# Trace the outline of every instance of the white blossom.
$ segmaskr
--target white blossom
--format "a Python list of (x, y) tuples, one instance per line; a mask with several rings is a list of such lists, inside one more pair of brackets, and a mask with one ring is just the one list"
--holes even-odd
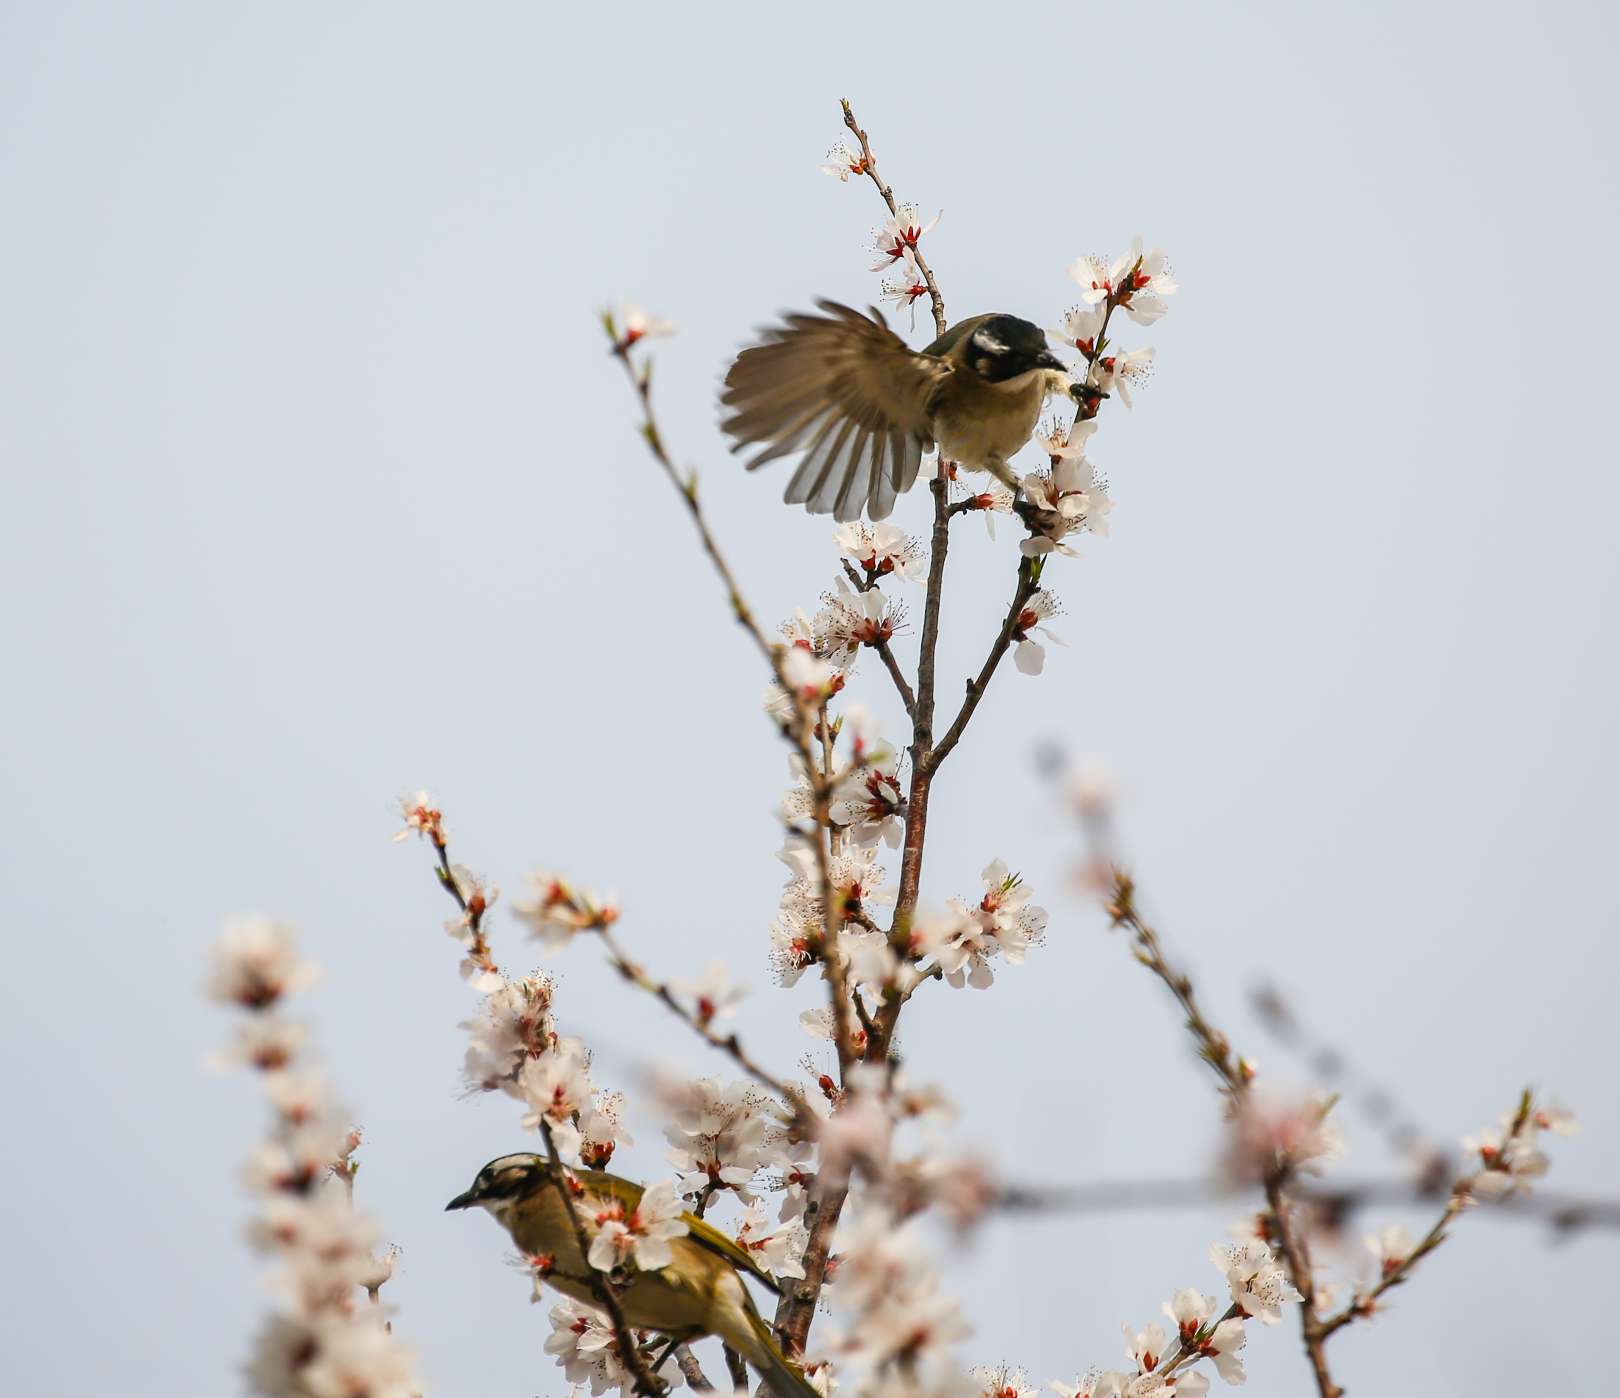
[(1137, 1365), (1139, 1371), (1146, 1373), (1154, 1370), (1166, 1352), (1166, 1335), (1163, 1327), (1154, 1322), (1138, 1332), (1133, 1332), (1128, 1324), (1123, 1326), (1127, 1353)]
[(445, 839), (442, 812), (428, 792), (419, 791), (413, 795), (399, 798), (401, 815), (405, 823), (392, 837), (398, 843), (413, 834), (431, 839), (435, 845), (442, 845)]
[(937, 225), (941, 215), (937, 214), (925, 225), (920, 223), (917, 205), (909, 203), (898, 205), (896, 213), (874, 232), (872, 242), (880, 257), (870, 270), (882, 272), (889, 269), (896, 263), (915, 254), (920, 239)]
[(1061, 326), (1047, 329), (1046, 333), (1055, 343), (1080, 352), (1089, 359), (1093, 356), (1097, 339), (1101, 332), (1104, 313), (1100, 306), (1092, 303), (1072, 308), (1065, 312)]
[(675, 334), (676, 327), (672, 321), (652, 315), (637, 305), (625, 303), (616, 322), (617, 330), (616, 345), (621, 353), (646, 338), (665, 337)]
[(834, 658), (853, 656), (862, 646), (879, 646), (888, 642), (904, 625), (905, 607), (891, 602), (881, 590), (876, 588), (861, 592), (852, 591), (844, 579), (839, 579), (836, 591), (824, 595), (822, 609), (814, 619), (818, 651)]
[(1231, 1244), (1211, 1244), (1210, 1259), (1227, 1280), (1232, 1300), (1246, 1316), (1257, 1319), (1266, 1324), (1275, 1324), (1281, 1319), (1281, 1304), (1302, 1301), (1302, 1296), (1289, 1280), (1283, 1267), (1266, 1243), (1253, 1237)]
[(503, 1090), (514, 1096), (523, 1096), (515, 1078), (525, 1062), (551, 1050), (557, 1039), (551, 1008), (554, 991), (552, 980), (538, 973), (518, 980), (503, 981), (484, 999), (476, 1016), (459, 1026), (470, 1033), (463, 1072), (468, 1088), (477, 1091)]
[(1012, 634), (1017, 643), (1014, 655), (1015, 664), (1020, 672), (1031, 675), (1040, 674), (1044, 667), (1045, 647), (1033, 637), (1038, 634), (1054, 644), (1062, 645), (1067, 644), (1043, 623), (1061, 610), (1061, 605), (1055, 595), (1045, 589), (1039, 589), (1026, 602), (1016, 618)]
[(530, 896), (514, 905), (514, 914), (525, 923), (546, 954), (568, 944), (578, 932), (611, 926), (618, 918), (617, 899), (575, 886), (557, 873), (538, 871), (526, 875)]
[(691, 1000), (694, 1015), (702, 1026), (707, 1027), (717, 1020), (729, 1018), (736, 1014), (736, 1007), (747, 993), (746, 988), (733, 983), (729, 969), (724, 961), (716, 960), (710, 962), (698, 979), (674, 981), (671, 989)]
[(867, 166), (864, 157), (845, 142), (841, 141), (828, 151), (826, 161), (820, 168), (825, 173), (846, 183), (852, 175), (858, 176), (867, 172)]
[(315, 967), (298, 956), (292, 927), (263, 916), (251, 915), (229, 920), (214, 950), (214, 965), (206, 986), (210, 999), (261, 1012), (286, 995), (307, 989), (318, 977)]
[(994, 1367), (977, 1367), (971, 1372), (979, 1388), (979, 1398), (1036, 1398), (1037, 1390), (1030, 1384), (1026, 1372), (1022, 1369), (1003, 1365)]
[(524, 1063), (518, 1074), (517, 1085), (523, 1099), (531, 1107), (520, 1123), (527, 1130), (538, 1130), (543, 1124), (547, 1126), (560, 1152), (566, 1155), (576, 1154), (582, 1139), (574, 1116), (589, 1106), (592, 1094), (587, 1061), (578, 1040), (562, 1039), (549, 1051)]
[(1145, 325), (1157, 320), (1167, 309), (1164, 299), (1178, 290), (1178, 284), (1171, 275), (1163, 251), (1157, 248), (1144, 252), (1141, 237), (1136, 237), (1127, 252), (1109, 263), (1098, 257), (1087, 255), (1070, 266), (1070, 275), (1081, 285), (1083, 302), (1092, 307), (1107, 302), (1122, 308), (1138, 324)]
[(1282, 1167), (1311, 1170), (1343, 1156), (1346, 1150), (1344, 1138), (1330, 1115), (1332, 1100), (1318, 1095), (1290, 1096), (1273, 1089), (1255, 1089), (1245, 1094), (1232, 1123), (1224, 1163), (1230, 1177), (1240, 1180), (1262, 1180)]
[(1364, 1237), (1364, 1244), (1372, 1255), (1378, 1267), (1380, 1278), (1388, 1278), (1412, 1255), (1413, 1241), (1407, 1228), (1400, 1224), (1387, 1225), (1377, 1233)]
[(621, 1124), (626, 1103), (623, 1094), (618, 1092), (598, 1092), (588, 1108), (580, 1113), (578, 1125), (581, 1140), (579, 1154), (582, 1163), (591, 1168), (606, 1168), (619, 1145), (633, 1145), (633, 1139)]
[(764, 1115), (769, 1102), (753, 1084), (738, 1080), (722, 1087), (715, 1079), (696, 1079), (666, 1093), (673, 1120), (664, 1129), (670, 1148), (664, 1158), (679, 1170), (678, 1186), (683, 1195), (691, 1196), (706, 1188), (727, 1188), (746, 1198), (749, 1184), (761, 1169), (776, 1162), (771, 1124)]
[(1175, 1292), (1171, 1300), (1165, 1303), (1162, 1308), (1166, 1316), (1176, 1325), (1180, 1337), (1184, 1342), (1195, 1335), (1215, 1310), (1215, 1298), (1201, 1293), (1194, 1288), (1182, 1288)]
[(1150, 346), (1138, 349), (1103, 356), (1095, 362), (1091, 382), (1100, 392), (1116, 394), (1128, 409), (1132, 407), (1131, 389), (1141, 387), (1151, 377), (1155, 352)]
[(769, 1273), (779, 1278), (803, 1279), (805, 1275), (802, 1259), (809, 1232), (795, 1219), (781, 1221), (774, 1227), (769, 1225), (763, 1203), (754, 1199), (748, 1205), (735, 1235), (735, 1242)]
[(909, 582), (921, 582), (926, 575), (927, 561), (921, 546), (901, 529), (887, 522), (870, 522), (859, 520), (839, 525), (833, 533), (842, 556), (871, 579), (894, 576)]
[(672, 1182), (664, 1181), (648, 1187), (632, 1209), (617, 1199), (590, 1201), (586, 1206), (595, 1209), (593, 1220), (597, 1227), (587, 1258), (592, 1267), (605, 1272), (614, 1270), (632, 1262), (641, 1270), (658, 1270), (674, 1261), (669, 1239), (686, 1235), (690, 1228), (682, 1217), (683, 1209)]
[(1117, 1398), (1121, 1391), (1121, 1385), (1130, 1377), (1117, 1371), (1103, 1371), (1093, 1368), (1085, 1373), (1072, 1385), (1057, 1381), (1049, 1382), (1048, 1387), (1063, 1398)]
[(899, 780), (897, 765), (892, 763), (875, 763), (850, 773), (840, 785), (830, 804), (830, 815), (837, 824), (846, 828), (850, 836), (860, 846), (872, 846), (881, 841), (893, 849), (899, 849), (905, 806), (905, 796)]

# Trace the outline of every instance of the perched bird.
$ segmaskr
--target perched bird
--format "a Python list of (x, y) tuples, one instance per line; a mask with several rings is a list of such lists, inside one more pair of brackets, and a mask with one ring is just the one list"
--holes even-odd
[[(673, 1259), (661, 1269), (632, 1271), (618, 1293), (628, 1326), (657, 1331), (682, 1342), (713, 1334), (742, 1355), (781, 1398), (821, 1398), (782, 1353), (737, 1271), (742, 1268), (775, 1292), (778, 1283), (738, 1244), (690, 1212), (680, 1214), (688, 1232), (668, 1240)], [(446, 1204), (447, 1211), (481, 1206), (498, 1221), (525, 1255), (550, 1257), (549, 1283), (569, 1297), (587, 1304), (596, 1304), (590, 1281), (593, 1270), (580, 1250), (570, 1215), (550, 1178), (546, 1157), (520, 1152), (500, 1157), (484, 1166), (469, 1189)], [(571, 1171), (579, 1187), (575, 1207), (589, 1239), (594, 1239), (602, 1217), (635, 1213), (644, 1193), (642, 1187), (602, 1170)]]
[(899, 495), (915, 484), (923, 454), (937, 445), (943, 457), (969, 469), (986, 469), (1011, 486), (1017, 480), (1005, 463), (1029, 440), (1046, 397), (1074, 389), (1063, 364), (1047, 347), (1044, 333), (1035, 324), (1007, 314), (985, 314), (957, 323), (920, 353), (907, 347), (874, 307), (868, 316), (832, 301), (820, 300), (821, 315), (790, 313), (757, 344), (741, 350), (728, 372), (720, 401), (729, 414), (721, 421), (737, 452), (759, 448), (746, 464), (750, 470), (790, 454), (803, 453), (783, 499), (842, 521), (886, 518)]

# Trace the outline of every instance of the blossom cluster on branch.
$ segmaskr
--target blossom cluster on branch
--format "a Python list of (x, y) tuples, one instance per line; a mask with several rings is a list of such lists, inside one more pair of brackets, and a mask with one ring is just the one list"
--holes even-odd
[(378, 1293), (393, 1274), (398, 1248), (381, 1248), (378, 1225), (353, 1206), (361, 1136), (330, 1096), (324, 1073), (309, 1051), (305, 1026), (283, 1015), (285, 1000), (313, 982), (317, 970), (299, 955), (291, 929), (264, 917), (247, 917), (229, 923), (217, 947), (206, 991), (211, 999), (240, 1011), (233, 1044), (215, 1058), (219, 1066), (251, 1069), (257, 1074), (272, 1115), (270, 1133), (254, 1150), (242, 1172), (256, 1209), (247, 1233), (250, 1244), (275, 1265), (271, 1283), (280, 1307), (265, 1321), (246, 1366), (246, 1381), (265, 1398), (411, 1398), (420, 1391), (413, 1354), (394, 1334)]

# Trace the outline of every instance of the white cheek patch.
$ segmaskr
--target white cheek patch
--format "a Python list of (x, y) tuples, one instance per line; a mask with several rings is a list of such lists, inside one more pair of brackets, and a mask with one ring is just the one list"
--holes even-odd
[(987, 330), (981, 328), (973, 334), (972, 339), (973, 344), (987, 353), (996, 356), (1005, 355), (1008, 351), (1008, 346), (997, 338)]

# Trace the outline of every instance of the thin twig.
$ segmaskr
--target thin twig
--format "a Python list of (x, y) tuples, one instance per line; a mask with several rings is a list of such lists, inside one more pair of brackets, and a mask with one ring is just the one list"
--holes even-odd
[[(849, 100), (840, 100), (844, 123), (858, 141), (861, 150), (863, 171), (870, 177), (893, 216), (898, 217), (898, 205), (889, 186), (879, 176), (867, 134), (859, 125)], [(931, 300), (931, 307), (937, 335), (943, 336), (947, 328), (944, 303), (934, 275), (919, 249), (912, 248), (912, 259), (922, 274)]]
[[(1076, 1214), (1205, 1207), (1242, 1198), (1220, 1181), (1203, 1178), (1173, 1178), (1159, 1180), (1119, 1179), (1074, 1186), (1011, 1182), (1000, 1185), (993, 1207), (1004, 1213)], [(1454, 1184), (1436, 1190), (1423, 1179), (1392, 1178), (1348, 1180), (1320, 1186), (1304, 1186), (1296, 1179), (1290, 1186), (1291, 1196), (1314, 1215), (1341, 1225), (1353, 1215), (1374, 1207), (1413, 1207), (1431, 1205), (1439, 1197), (1450, 1199)], [(1620, 1199), (1539, 1191), (1491, 1201), (1488, 1207), (1491, 1213), (1546, 1225), (1561, 1236), (1585, 1230), (1620, 1230)]]
[(799, 1115), (801, 1094), (761, 1065), (748, 1054), (736, 1033), (721, 1035), (678, 1000), (668, 985), (649, 976), (640, 964), (631, 960), (608, 926), (602, 925), (593, 929), (607, 950), (610, 963), (623, 979), (654, 997), (712, 1047), (730, 1056), (744, 1072), (778, 1097), (795, 1117)]
[(935, 771), (957, 744), (983, 697), (1018, 628), (1019, 620), (1025, 607), (1039, 587), (1039, 571), (1032, 559), (1022, 558), (1019, 565), (1017, 585), (1013, 599), (988, 656), (976, 677), (967, 682), (965, 697), (956, 717), (932, 751), (929, 761)]
[(1225, 1093), (1234, 1104), (1241, 1100), (1247, 1089), (1247, 1081), (1239, 1060), (1235, 1060), (1228, 1040), (1210, 1024), (1201, 1012), (1190, 977), (1170, 966), (1155, 930), (1141, 918), (1135, 899), (1135, 885), (1132, 877), (1116, 866), (1113, 871), (1113, 886), (1106, 910), (1115, 926), (1129, 929), (1134, 935), (1137, 959), (1165, 984), (1186, 1015), (1186, 1026), (1198, 1044), (1201, 1058), (1210, 1065), (1220, 1079)]

